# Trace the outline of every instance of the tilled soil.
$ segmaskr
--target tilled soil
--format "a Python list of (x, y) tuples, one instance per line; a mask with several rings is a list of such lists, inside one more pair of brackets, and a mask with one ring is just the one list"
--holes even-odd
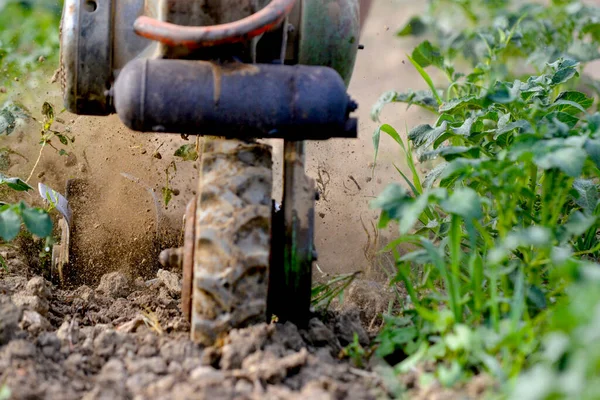
[(181, 282), (177, 273), (161, 270), (151, 281), (131, 280), (119, 271), (104, 275), (96, 288), (81, 286), (73, 290), (60, 289), (41, 277), (33, 275), (24, 257), (15, 249), (4, 247), (0, 252), (8, 261), (8, 271), (0, 271), (0, 393), (3, 385), (9, 389), (13, 399), (143, 399), (150, 398), (171, 399), (371, 399), (388, 397), (377, 375), (354, 367), (339, 357), (342, 348), (352, 341), (355, 333), (364, 346), (371, 340), (361, 323), (359, 313), (354, 310), (332, 313), (313, 318), (306, 329), (299, 329), (291, 323), (262, 324), (234, 331), (216, 346), (204, 348), (188, 340), (189, 325), (180, 312), (179, 301)]

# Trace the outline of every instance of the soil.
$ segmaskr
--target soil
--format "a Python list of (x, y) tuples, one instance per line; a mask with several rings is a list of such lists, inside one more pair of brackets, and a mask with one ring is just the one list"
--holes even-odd
[(97, 287), (83, 285), (71, 290), (60, 289), (34, 272), (19, 249), (3, 247), (0, 252), (8, 261), (8, 271), (0, 271), (0, 382), (10, 389), (13, 399), (143, 399), (147, 398), (176, 399), (210, 398), (265, 399), (371, 399), (388, 397), (387, 389), (377, 375), (367, 370), (357, 369), (346, 359), (340, 359), (340, 351), (357, 336), (362, 345), (366, 345), (373, 339), (361, 323), (361, 314), (356, 308), (323, 313), (311, 319), (307, 327), (301, 329), (290, 323), (261, 324), (232, 331), (226, 339), (211, 347), (203, 347), (189, 341), (189, 324), (181, 314), (179, 304), (181, 277), (173, 272), (161, 270), (151, 280), (133, 279), (120, 271), (103, 274)]

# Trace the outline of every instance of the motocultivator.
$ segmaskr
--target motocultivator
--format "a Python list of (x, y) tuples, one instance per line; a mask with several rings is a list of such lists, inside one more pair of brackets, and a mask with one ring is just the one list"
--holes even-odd
[[(191, 322), (191, 339), (209, 345), (231, 329), (266, 320), (272, 316), (304, 325), (310, 317), (311, 273), (316, 254), (313, 244), (316, 186), (305, 173), (305, 140), (357, 137), (357, 120), (349, 116), (358, 107), (346, 93), (358, 48), (359, 22), (359, 0), (65, 0), (61, 30), (61, 81), (67, 110), (81, 115), (108, 115), (116, 112), (124, 124), (134, 131), (202, 135), (198, 163), (199, 180), (195, 198), (190, 201), (186, 209), (183, 247), (163, 250), (160, 263), (183, 268), (182, 309)], [(271, 147), (255, 140), (265, 138), (284, 139), (283, 172), (283, 200), (279, 208), (272, 199), (272, 172)], [(68, 224), (63, 223), (63, 240), (54, 259), (58, 269), (70, 268)]]

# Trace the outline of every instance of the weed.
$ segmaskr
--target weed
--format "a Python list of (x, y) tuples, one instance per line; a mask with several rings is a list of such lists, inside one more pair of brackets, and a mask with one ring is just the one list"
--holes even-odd
[(371, 355), (369, 351), (364, 349), (359, 342), (358, 334), (354, 333), (353, 342), (349, 344), (344, 348), (340, 351), (340, 358), (349, 358), (354, 366), (358, 368), (364, 368), (370, 356)]
[(314, 307), (319, 308), (327, 309), (335, 298), (339, 298), (343, 302), (343, 296), (345, 291), (359, 274), (362, 272), (358, 271), (356, 272), (347, 274), (343, 274), (335, 276), (324, 283), (315, 285), (312, 289), (311, 296), (311, 302)]

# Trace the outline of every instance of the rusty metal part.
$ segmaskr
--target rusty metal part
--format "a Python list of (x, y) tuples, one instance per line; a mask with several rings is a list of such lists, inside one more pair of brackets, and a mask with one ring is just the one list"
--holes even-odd
[(310, 312), (312, 277), (312, 265), (316, 253), (313, 246), (314, 230), (315, 182), (305, 174), (305, 142), (294, 142), (286, 141), (284, 147), (284, 191), (281, 218), (275, 218), (274, 223), (284, 224), (274, 230), (275, 233), (283, 231), (284, 235), (283, 251), (273, 257), (271, 267), (268, 301), (268, 314), (277, 316), (280, 321), (291, 321), (300, 326), (306, 326), (310, 316)]
[(182, 265), (183, 278), (182, 281), (181, 306), (183, 314), (188, 321), (191, 321), (192, 294), (193, 290), (194, 259), (195, 239), (197, 198), (196, 197), (187, 204), (185, 218), (184, 239)]
[(134, 24), (134, 31), (140, 36), (172, 46), (183, 46), (191, 49), (243, 42), (275, 29), (283, 22), (294, 6), (296, 0), (273, 0), (268, 5), (258, 12), (238, 21), (212, 26), (199, 26), (195, 27), (179, 25), (144, 16), (139, 17)]
[(53, 276), (58, 276), (60, 282), (64, 283), (65, 268), (67, 268), (69, 264), (70, 236), (70, 231), (69, 226), (65, 218), (61, 217), (58, 224), (61, 232), (61, 239), (59, 244), (53, 246), (52, 251), (51, 272)]
[(348, 97), (343, 81), (333, 69), (321, 67), (271, 65), (255, 65), (236, 63), (222, 65), (200, 61), (168, 60), (136, 60), (129, 63), (119, 76), (114, 89), (115, 107), (123, 123), (135, 131), (169, 132), (223, 136), (237, 138), (285, 138), (293, 140), (320, 140), (335, 137), (357, 137), (357, 120), (349, 117), (350, 112), (355, 110), (356, 104)]

